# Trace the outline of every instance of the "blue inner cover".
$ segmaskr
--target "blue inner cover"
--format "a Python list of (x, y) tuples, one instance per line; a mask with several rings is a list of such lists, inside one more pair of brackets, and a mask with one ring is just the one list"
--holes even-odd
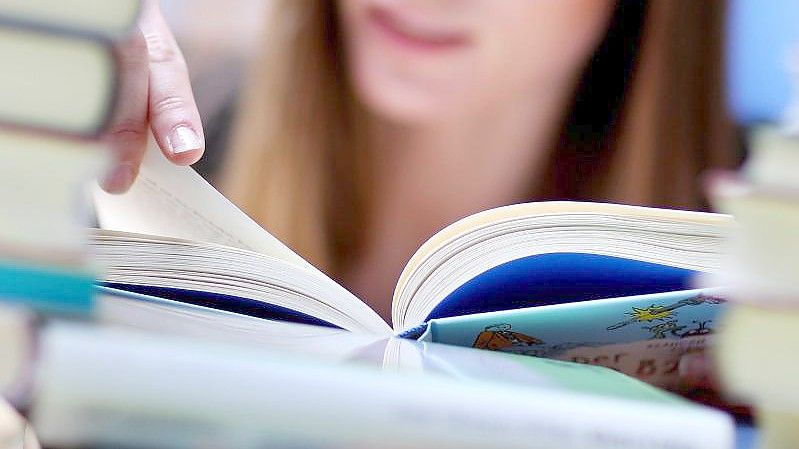
[(623, 258), (583, 253), (551, 253), (530, 256), (509, 262), (489, 270), (470, 280), (445, 298), (430, 314), (425, 321), (432, 319), (495, 311), (608, 298), (665, 292), (691, 288), (691, 279), (696, 273), (691, 270)]
[(171, 300), (255, 317), (280, 321), (314, 325), (337, 328), (339, 327), (328, 322), (294, 310), (252, 299), (206, 292), (171, 288), (114, 283), (104, 283), (103, 285), (112, 288)]

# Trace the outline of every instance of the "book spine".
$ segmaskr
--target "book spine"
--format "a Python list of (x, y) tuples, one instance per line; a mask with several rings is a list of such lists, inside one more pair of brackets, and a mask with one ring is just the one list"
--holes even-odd
[[(14, 21), (0, 16), (0, 31), (8, 33), (3, 38), (7, 39), (9, 35), (16, 35), (18, 39), (30, 39), (34, 36), (46, 36), (54, 41), (70, 42), (74, 45), (92, 46), (103, 55), (104, 70), (108, 79), (107, 93), (96, 103), (84, 99), (78, 102), (95, 107), (100, 112), (95, 120), (77, 125), (56, 124), (44, 122), (41, 113), (34, 117), (28, 116), (18, 116), (13, 113), (0, 115), (0, 129), (7, 131), (20, 131), (87, 143), (91, 140), (98, 140), (111, 123), (119, 99), (118, 92), (121, 81), (120, 69), (117, 54), (114, 49), (114, 41), (103, 35), (78, 30), (64, 29), (37, 23)], [(18, 65), (7, 71), (13, 74), (22, 73), (34, 73), (41, 68), (43, 61), (39, 60), (11, 60)], [(76, 102), (66, 105), (50, 101), (39, 101), (37, 106), (43, 110), (76, 109)], [(5, 84), (1, 86), (6, 94), (13, 89), (20, 89), (15, 76), (11, 76), (11, 82), (6, 79), (7, 75), (3, 74), (0, 78)], [(23, 88), (32, 98), (43, 89), (42, 83), (33, 82)], [(69, 83), (61, 81), (59, 88), (67, 92), (75, 87)], [(8, 60), (7, 49), (0, 49), (0, 58)], [(63, 67), (51, 66), (51, 70), (63, 70)]]
[(36, 390), (30, 416), (44, 446), (83, 446), (187, 448), (196, 446), (253, 448), (292, 444), (302, 446), (346, 447), (353, 445), (372, 445), (384, 447), (533, 448), (587, 449), (636, 448), (724, 449), (733, 447), (733, 430), (729, 419), (721, 413), (680, 405), (667, 407), (498, 384), (461, 382), (433, 376), (419, 377), (352, 366), (334, 366), (281, 358), (261, 351), (134, 333), (128, 330), (91, 328), (72, 324), (50, 325), (42, 335)]
[(76, 269), (64, 269), (56, 267), (22, 263), (18, 261), (5, 261), (0, 258), (0, 303), (7, 303), (21, 305), (36, 311), (40, 312), (78, 317), (88, 317), (92, 312), (94, 305), (94, 278), (89, 272)]
[(112, 25), (96, 23), (85, 19), (98, 12), (92, 10), (90, 5), (79, 5), (87, 8), (84, 17), (78, 18), (71, 15), (53, 16), (52, 10), (48, 11), (35, 3), (41, 3), (41, 0), (26, 0), (30, 3), (18, 1), (13, 5), (0, 4), (0, 24), (11, 23), (33, 28), (44, 28), (63, 33), (79, 34), (97, 36), (114, 40), (123, 38), (133, 31), (137, 19), (141, 11), (141, 5), (139, 0), (114, 0), (117, 4), (117, 11), (128, 11), (129, 13), (124, 20), (118, 20), (116, 24)]

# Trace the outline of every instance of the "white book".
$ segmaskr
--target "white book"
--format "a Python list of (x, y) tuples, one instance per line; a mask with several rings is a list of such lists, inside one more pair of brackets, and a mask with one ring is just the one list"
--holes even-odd
[(336, 363), (297, 353), (291, 355), (261, 347), (178, 335), (168, 335), (116, 326), (54, 321), (34, 330), (36, 349), (17, 347), (23, 339), (0, 338), (0, 354), (28, 353), (29, 358), (15, 371), (27, 384), (27, 395), (19, 396), (18, 404), (28, 404), (27, 414), (45, 447), (72, 447), (87, 446), (182, 449), (199, 447), (314, 447), (481, 448), (485, 447), (582, 449), (631, 448), (733, 449), (734, 426), (725, 413), (702, 407), (605, 368), (395, 339), (377, 341), (348, 332), (350, 355)]

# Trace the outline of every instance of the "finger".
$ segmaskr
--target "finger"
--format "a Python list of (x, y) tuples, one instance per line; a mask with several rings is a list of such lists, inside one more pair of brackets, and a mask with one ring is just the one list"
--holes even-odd
[(702, 352), (690, 352), (684, 355), (680, 359), (678, 369), (681, 378), (686, 385), (692, 388), (701, 388), (718, 390), (718, 383), (715, 374), (713, 365), (704, 351)]
[(140, 25), (147, 44), (149, 63), (149, 120), (156, 140), (167, 158), (176, 164), (186, 165), (196, 162), (202, 155), (205, 146), (202, 126), (199, 113), (195, 102), (185, 61), (179, 48), (160, 11), (157, 1), (147, 0), (143, 3), (142, 18)]
[(121, 193), (127, 190), (136, 178), (146, 148), (147, 128), (149, 68), (146, 43), (141, 33), (135, 33), (116, 48), (119, 67), (119, 103), (104, 139), (111, 150), (111, 163), (109, 169), (100, 180), (100, 185), (110, 193)]
[(682, 356), (679, 362), (678, 370), (683, 384), (681, 394), (690, 399), (704, 404), (723, 409), (741, 418), (751, 417), (753, 411), (748, 405), (735, 401), (725, 395), (721, 388), (721, 383), (717, 374), (716, 367), (713, 363), (712, 357), (709, 357), (705, 351), (699, 352), (690, 352)]

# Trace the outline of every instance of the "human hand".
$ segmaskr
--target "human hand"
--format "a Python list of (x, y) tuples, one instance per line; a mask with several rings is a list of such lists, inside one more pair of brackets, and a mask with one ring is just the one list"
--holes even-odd
[(168, 160), (179, 165), (189, 165), (200, 159), (205, 147), (203, 131), (199, 113), (194, 98), (185, 60), (162, 14), (157, 0), (143, 0), (137, 30), (116, 48), (120, 66), (119, 103), (108, 132), (104, 137), (112, 152), (112, 165), (100, 181), (101, 186), (110, 193), (121, 193), (127, 190), (136, 178), (145, 152), (148, 134), (151, 129), (160, 148)]
[(723, 389), (715, 366), (710, 355), (705, 350), (696, 352), (689, 352), (682, 356), (679, 362), (679, 374), (682, 385), (677, 392), (688, 398), (714, 407), (723, 409), (739, 417), (746, 418), (751, 417), (752, 411), (749, 406), (731, 401), (723, 394)]

